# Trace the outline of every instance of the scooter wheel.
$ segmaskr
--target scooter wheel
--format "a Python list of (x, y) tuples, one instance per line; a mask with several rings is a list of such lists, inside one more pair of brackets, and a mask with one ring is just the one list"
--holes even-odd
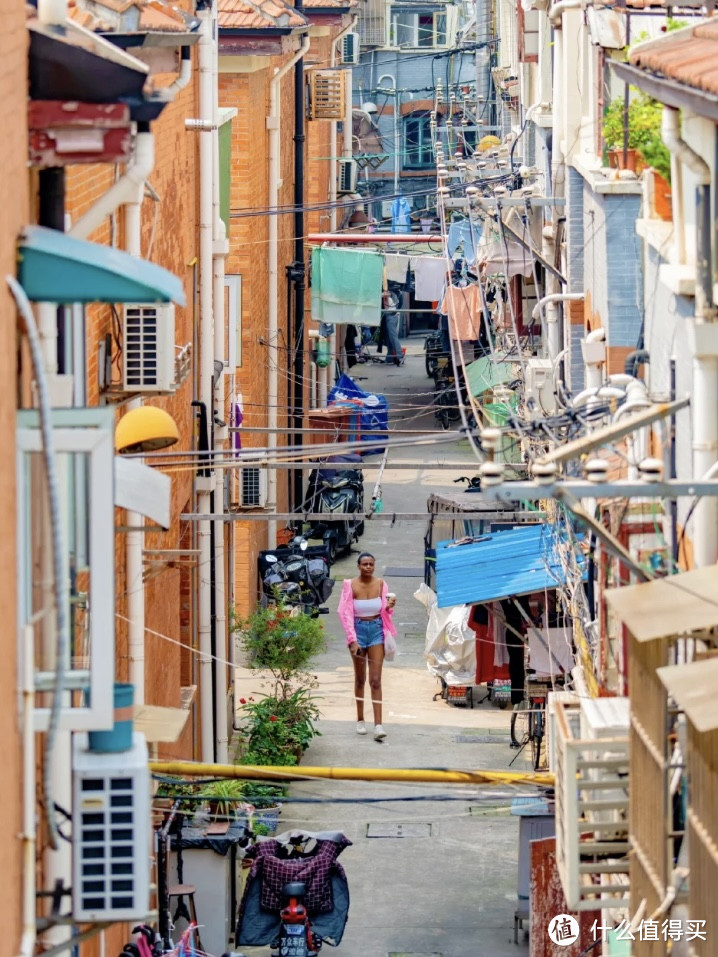
[(336, 560), (337, 556), (337, 552), (336, 541), (332, 538), (327, 544), (328, 549), (329, 563), (331, 566)]

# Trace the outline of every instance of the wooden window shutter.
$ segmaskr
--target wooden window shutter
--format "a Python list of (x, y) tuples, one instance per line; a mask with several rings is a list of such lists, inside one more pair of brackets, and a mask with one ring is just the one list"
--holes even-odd
[(345, 110), (345, 98), (346, 70), (315, 70), (310, 73), (310, 95), (309, 118), (313, 120), (321, 119), (340, 120), (344, 118)]

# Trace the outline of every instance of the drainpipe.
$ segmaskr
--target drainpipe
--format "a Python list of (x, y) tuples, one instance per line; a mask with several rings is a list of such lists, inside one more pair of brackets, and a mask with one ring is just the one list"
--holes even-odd
[(34, 657), (31, 651), (34, 646), (31, 626), (26, 626), (23, 645), (22, 720), (22, 745), (23, 759), (22, 800), (23, 814), (21, 839), (23, 867), (22, 888), (22, 935), (18, 957), (34, 957), (36, 942), (36, 903), (35, 850), (36, 846), (35, 795), (35, 740), (33, 718), (35, 704), (34, 691)]
[[(214, 664), (215, 698), (216, 762), (224, 763), (228, 762), (228, 727), (227, 704), (228, 679), (227, 662), (227, 613), (225, 567), (225, 522), (220, 518), (214, 525), (214, 636), (215, 658)], [(213, 143), (213, 194), (212, 198), (214, 231), (213, 248), (214, 355), (215, 362), (225, 367), (225, 340), (226, 318), (224, 309), (225, 261), (229, 248), (225, 225), (220, 213), (219, 147), (218, 41), (213, 46), (213, 129), (211, 134)], [(223, 372), (218, 378), (214, 397), (215, 443), (227, 438), (225, 402), (226, 379)], [(214, 514), (224, 514), (224, 470), (218, 469), (215, 474)]]
[(154, 168), (154, 138), (147, 124), (137, 127), (134, 154), (124, 174), (75, 224), (69, 231), (69, 235), (84, 240), (96, 229), (120, 206), (126, 203), (135, 202), (139, 191), (144, 190), (144, 183)]
[(554, 361), (560, 352), (561, 346), (561, 331), (558, 311), (555, 304), (559, 302), (584, 301), (585, 293), (553, 293), (543, 297), (537, 302), (532, 311), (532, 320), (541, 319), (542, 337), (543, 346), (546, 357)]
[(601, 328), (592, 331), (583, 339), (585, 345), (584, 349), (585, 383), (586, 388), (600, 388), (603, 378), (602, 367), (605, 361), (605, 330)]
[[(268, 340), (269, 372), (268, 395), (268, 456), (271, 461), (276, 451), (278, 432), (278, 360), (279, 356), (278, 339), (278, 216), (269, 215), (268, 267)], [(309, 36), (303, 36), (301, 49), (280, 68), (275, 68), (275, 72), (270, 81), (270, 107), (266, 122), (268, 133), (269, 175), (269, 209), (276, 209), (279, 200), (280, 176), (280, 86), (282, 78), (301, 60), (309, 49), (310, 41)], [(277, 470), (270, 466), (268, 470), (268, 502), (276, 511), (277, 503)], [(268, 522), (268, 549), (276, 548), (277, 520), (271, 518)]]
[[(143, 570), (144, 533), (142, 529), (144, 520), (138, 512), (127, 512), (128, 531), (125, 544), (126, 550), (126, 572), (127, 576), (129, 681), (134, 685), (134, 698), (137, 705), (145, 704), (145, 596)], [(123, 185), (125, 249), (131, 255), (141, 258), (141, 207), (144, 197), (145, 179), (151, 174), (154, 163), (154, 139), (147, 124), (138, 125), (137, 136), (137, 151), (142, 146), (140, 153), (141, 161), (134, 166), (129, 177), (125, 176)], [(130, 410), (143, 406), (142, 397), (135, 397), (126, 407)], [(121, 179), (116, 185), (123, 184)]]
[(176, 79), (166, 87), (161, 88), (155, 93), (156, 98), (164, 102), (170, 102), (175, 98), (176, 94), (187, 86), (192, 76), (191, 57), (191, 47), (184, 45), (181, 49), (180, 71)]
[(386, 73), (379, 76), (377, 83), (377, 87), (381, 86), (382, 81), (386, 78), (390, 79), (392, 83), (392, 87), (384, 91), (393, 97), (394, 105), (394, 194), (398, 194), (399, 190), (400, 150), (400, 137), (399, 118), (398, 114), (399, 108), (399, 95), (397, 89), (397, 84), (394, 75)]
[[(215, 19), (211, 5), (196, 12), (201, 21), (198, 46), (199, 88), (199, 164), (200, 186), (199, 221), (200, 371), (199, 376), (199, 401), (206, 414), (207, 441), (211, 453), (213, 428), (214, 318), (213, 307), (213, 204), (214, 158), (213, 139), (214, 99), (213, 93), (214, 31)], [(201, 718), (201, 753), (203, 761), (214, 761), (214, 698), (212, 658), (211, 583), (209, 574), (212, 552), (210, 520), (199, 521), (197, 537), (199, 556), (198, 598), (199, 674)], [(196, 477), (197, 511), (205, 516), (211, 514), (211, 494), (214, 487), (214, 477), (209, 469)]]
[[(718, 406), (715, 399), (718, 394), (718, 325), (712, 285), (712, 255), (711, 172), (707, 163), (680, 137), (680, 121), (678, 109), (664, 106), (661, 134), (664, 142), (679, 165), (678, 182), (681, 174), (680, 165), (685, 164), (696, 176), (698, 183), (696, 190), (696, 266), (695, 317), (690, 329), (693, 348), (693, 475), (699, 478), (712, 467), (718, 456)], [(695, 567), (715, 564), (718, 559), (718, 502), (714, 496), (703, 496), (695, 509), (693, 542)]]
[[(304, 242), (305, 168), (304, 164), (306, 136), (305, 131), (305, 103), (304, 62), (298, 58), (294, 68), (294, 248), (293, 262), (290, 268), (294, 285), (294, 327), (289, 329), (288, 341), (293, 345), (293, 360), (290, 375), (293, 386), (291, 403), (293, 422), (292, 444), (297, 448), (303, 445), (302, 427), (303, 423), (304, 383), (305, 306), (306, 274)], [(291, 470), (289, 503), (290, 510), (301, 506), (303, 499), (303, 475), (301, 467)], [(301, 16), (303, 12), (301, 0), (294, 5)]]

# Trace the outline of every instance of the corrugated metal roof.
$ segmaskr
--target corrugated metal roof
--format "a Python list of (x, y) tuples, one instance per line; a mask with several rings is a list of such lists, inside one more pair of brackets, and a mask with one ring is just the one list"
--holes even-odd
[(436, 572), (438, 607), (444, 607), (481, 602), (527, 594), (563, 584), (565, 579), (558, 547), (570, 547), (565, 540), (558, 537), (553, 526), (541, 523), (488, 534), (462, 545), (452, 541), (438, 543), (436, 553)]
[(220, 29), (248, 29), (300, 27), (308, 24), (308, 20), (290, 5), (282, 0), (218, 0), (218, 21)]
[(718, 94), (718, 20), (708, 20), (681, 30), (670, 33), (665, 36), (638, 46), (629, 56), (629, 62), (633, 65), (707, 92)]

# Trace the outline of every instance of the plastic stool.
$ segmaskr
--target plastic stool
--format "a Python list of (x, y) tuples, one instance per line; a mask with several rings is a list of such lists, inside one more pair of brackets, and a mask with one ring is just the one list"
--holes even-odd
[(189, 884), (178, 884), (170, 887), (168, 893), (168, 897), (171, 905), (172, 898), (178, 898), (181, 902), (183, 897), (188, 897), (188, 908), (182, 903), (178, 903), (178, 907), (172, 919), (173, 923), (180, 917), (184, 917), (188, 922), (193, 922), (198, 928), (194, 931), (196, 950), (203, 951), (200, 937), (195, 898), (196, 886)]

